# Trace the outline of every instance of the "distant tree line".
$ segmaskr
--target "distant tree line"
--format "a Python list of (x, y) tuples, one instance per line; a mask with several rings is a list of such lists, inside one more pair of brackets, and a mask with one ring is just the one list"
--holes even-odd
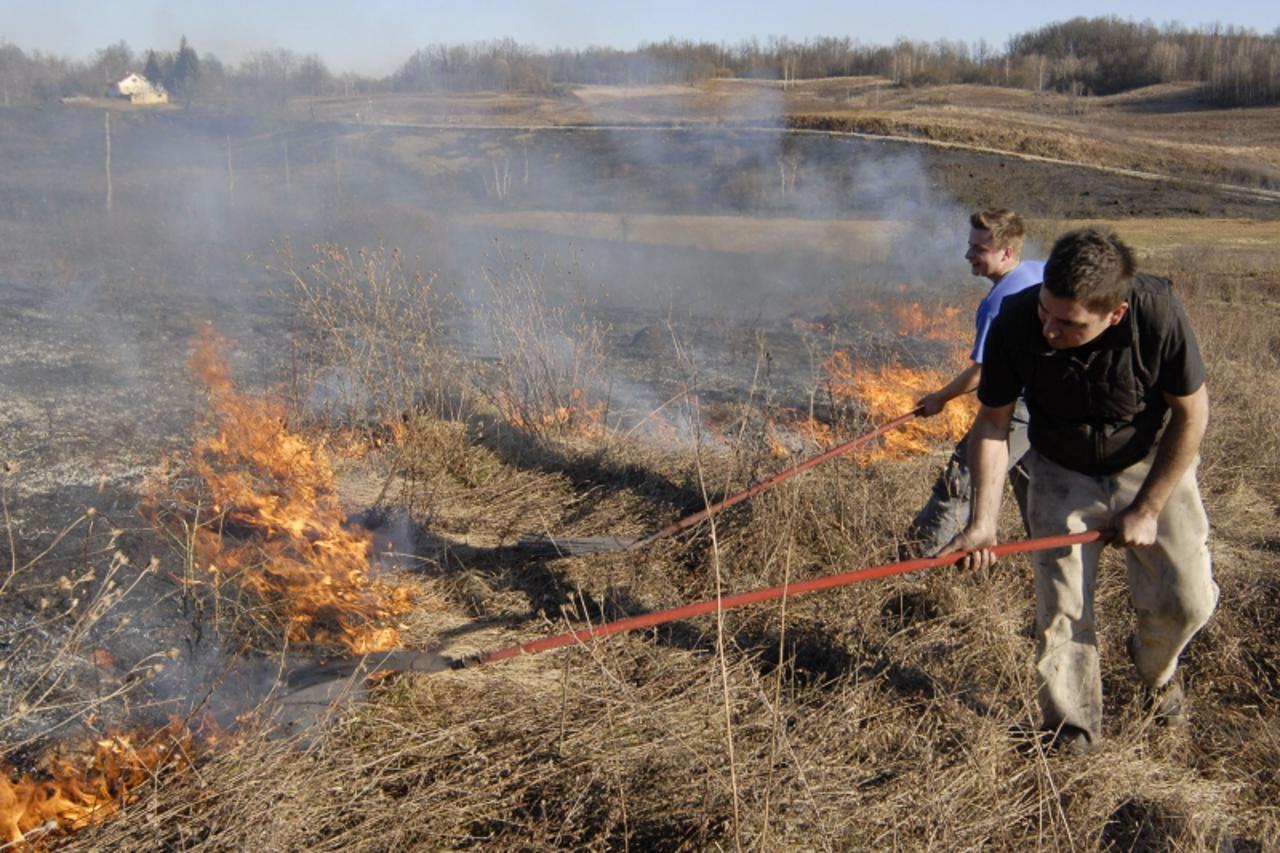
[(1078, 17), (1011, 38), (1008, 55), (1032, 61), (1038, 87), (1061, 90), (1074, 89), (1103, 95), (1157, 83), (1189, 80), (1209, 83), (1213, 101), (1227, 107), (1280, 102), (1280, 28), (1270, 35), (1259, 35), (1246, 29), (1213, 27), (1191, 30), (1126, 22), (1113, 17), (1091, 19)]
[(630, 50), (609, 48), (540, 51), (506, 40), (459, 46), (435, 45), (418, 50), (385, 81), (393, 91), (549, 91), (570, 84), (642, 84), (690, 82), (718, 77), (786, 80), (864, 75), (882, 76), (901, 86), (972, 83), (1087, 94), (1110, 94), (1156, 83), (1191, 81), (1207, 83), (1212, 101), (1226, 107), (1280, 102), (1280, 29), (1268, 36), (1232, 27), (1187, 28), (1128, 22), (1115, 17), (1076, 18), (1012, 37), (1002, 51), (987, 42), (900, 40), (891, 46), (864, 45), (848, 37), (826, 37), (801, 41), (779, 38), (728, 45), (670, 39)]
[(182, 102), (248, 102), (270, 109), (296, 97), (383, 92), (455, 92), (488, 91), (550, 93), (572, 84), (641, 84), (689, 82), (724, 77), (788, 80), (866, 75), (882, 76), (901, 86), (971, 83), (1086, 94), (1108, 94), (1162, 82), (1195, 81), (1206, 83), (1211, 100), (1222, 107), (1280, 103), (1280, 28), (1265, 36), (1246, 29), (1216, 26), (1196, 28), (1125, 21), (1116, 17), (1076, 18), (1014, 36), (1002, 49), (985, 42), (899, 40), (891, 46), (865, 45), (849, 37), (749, 40), (732, 45), (671, 39), (628, 50), (605, 48), (538, 50), (507, 39), (464, 45), (429, 45), (414, 52), (389, 76), (381, 79), (333, 74), (319, 57), (282, 50), (256, 52), (232, 67), (211, 54), (197, 55), (184, 37), (175, 53), (150, 51), (139, 57), (123, 42), (104, 48), (88, 61), (75, 62), (0, 42), (0, 104), (40, 102), (68, 95), (99, 92), (131, 70), (139, 70)]
[(274, 109), (295, 97), (347, 94), (387, 90), (387, 83), (350, 74), (334, 75), (317, 55), (299, 55), (283, 49), (251, 53), (235, 66), (225, 64), (211, 53), (197, 54), (184, 36), (175, 52), (149, 50), (140, 56), (123, 42), (98, 50), (88, 61), (76, 62), (36, 51), (27, 53), (11, 43), (0, 42), (0, 106), (50, 102), (66, 96), (84, 95), (101, 96), (131, 71), (143, 74), (150, 82), (163, 86), (175, 100), (186, 103), (250, 104)]

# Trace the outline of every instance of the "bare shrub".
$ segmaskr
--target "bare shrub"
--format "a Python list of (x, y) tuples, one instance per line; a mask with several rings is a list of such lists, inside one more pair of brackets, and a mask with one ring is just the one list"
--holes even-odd
[[(153, 779), (173, 754), (149, 749), (152, 742), (144, 737), (173, 706), (166, 706), (155, 682), (175, 656), (171, 648), (136, 648), (134, 618), (145, 617), (159, 562), (134, 566), (121, 540), (131, 533), (91, 507), (45, 539), (27, 536), (10, 512), (10, 490), (16, 467), (6, 464), (0, 478), (0, 549), (5, 564), (0, 584), (0, 727), (0, 849), (38, 849), (89, 820), (105, 819), (129, 799), (129, 790)], [(126, 726), (132, 727), (135, 743), (113, 737)], [(75, 762), (66, 757), (81, 752)]]
[(435, 276), (409, 268), (398, 250), (382, 247), (354, 252), (329, 244), (314, 247), (315, 261), (302, 265), (287, 244), (279, 252), (280, 269), (293, 283), (298, 312), (310, 334), (302, 365), (309, 375), (302, 378), (302, 387), (319, 413), (394, 423), (414, 409), (442, 416), (458, 416), (457, 385), (450, 381), (457, 358), (444, 333), (444, 314), (455, 306), (435, 288)]
[(487, 395), (507, 421), (537, 436), (575, 434), (597, 439), (604, 437), (608, 414), (607, 407), (605, 325), (591, 314), (592, 302), (576, 265), (564, 270), (551, 261), (539, 261), (527, 255), (513, 255), (499, 247), (492, 264), (483, 271), (487, 290), (479, 309), (497, 360), (485, 381)]
[(440, 467), (458, 467), (464, 456), (465, 432), (436, 428), (439, 419), (466, 419), (471, 409), (470, 386), (459, 378), (459, 359), (445, 332), (445, 314), (459, 311), (455, 301), (436, 290), (435, 276), (409, 267), (398, 251), (379, 247), (353, 253), (329, 243), (315, 247), (315, 261), (300, 265), (287, 244), (279, 252), (281, 270), (294, 285), (295, 305), (307, 332), (295, 365), (293, 406), (310, 424), (354, 438), (358, 447), (385, 451), (374, 456), (382, 469), (382, 486), (372, 503), (380, 504), (399, 474), (406, 500), (429, 501), (429, 480)]

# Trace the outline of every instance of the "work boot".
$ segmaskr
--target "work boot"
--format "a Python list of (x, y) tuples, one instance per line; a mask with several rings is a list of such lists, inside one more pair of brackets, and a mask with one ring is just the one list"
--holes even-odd
[[(1173, 677), (1164, 685), (1158, 688), (1144, 685), (1143, 692), (1143, 707), (1156, 724), (1172, 728), (1179, 727), (1187, 722), (1185, 692), (1181, 670), (1175, 670)], [(1131, 660), (1136, 666), (1135, 643), (1135, 636), (1131, 634), (1126, 641), (1126, 648)]]
[(1100, 744), (1091, 739), (1086, 731), (1070, 724), (1063, 724), (1058, 727), (1045, 727), (1033, 729), (1020, 725), (1011, 726), (1010, 734), (1015, 740), (1015, 748), (1018, 752), (1033, 756), (1042, 751), (1046, 753), (1073, 756), (1082, 756), (1096, 751)]
[(1049, 748), (1051, 752), (1074, 757), (1082, 756), (1095, 752), (1098, 748), (1099, 744), (1091, 738), (1085, 730), (1069, 724), (1063, 724), (1055, 730), (1046, 732), (1050, 737)]
[(1181, 671), (1175, 671), (1173, 678), (1160, 688), (1144, 687), (1144, 706), (1156, 724), (1172, 728), (1180, 727), (1187, 722), (1186, 703), (1185, 693)]

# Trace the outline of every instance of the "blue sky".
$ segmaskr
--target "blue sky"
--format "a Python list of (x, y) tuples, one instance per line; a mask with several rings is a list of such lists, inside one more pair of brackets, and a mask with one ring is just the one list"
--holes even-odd
[(1272, 0), (1223, 0), (1210, 4), (1194, 0), (1117, 0), (1111, 2), (1009, 3), (906, 0), (890, 3), (861, 0), (787, 0), (764, 3), (727, 0), (453, 0), (393, 0), (278, 2), (271, 0), (135, 0), (125, 3), (91, 0), (0, 0), (0, 41), (73, 59), (89, 58), (95, 49), (124, 39), (134, 50), (174, 49), (183, 33), (199, 52), (210, 51), (233, 63), (251, 51), (283, 47), (300, 54), (317, 53), (334, 72), (349, 71), (379, 76), (390, 72), (416, 48), (436, 42), (465, 42), (507, 37), (540, 47), (606, 45), (625, 48), (670, 37), (733, 43), (752, 37), (786, 36), (798, 40), (821, 35), (848, 36), (868, 44), (889, 44), (899, 36), (928, 41), (944, 38), (973, 42), (983, 38), (999, 48), (1011, 35), (1069, 17), (1111, 15), (1135, 21), (1176, 22), (1192, 27), (1215, 22), (1270, 33), (1280, 27), (1280, 5)]

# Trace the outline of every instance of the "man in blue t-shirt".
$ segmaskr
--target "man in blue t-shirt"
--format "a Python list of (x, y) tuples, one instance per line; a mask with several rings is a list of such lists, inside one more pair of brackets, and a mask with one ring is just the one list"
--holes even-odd
[[(973, 275), (988, 278), (993, 286), (977, 308), (975, 342), (970, 355), (971, 363), (944, 386), (920, 399), (917, 404), (922, 417), (937, 415), (951, 399), (975, 391), (979, 384), (986, 338), (1004, 298), (1042, 282), (1044, 262), (1020, 260), (1025, 229), (1022, 218), (1008, 209), (990, 209), (971, 214), (967, 258)], [(957, 443), (947, 466), (935, 481), (930, 499), (913, 521), (906, 534), (906, 546), (926, 555), (934, 555), (968, 524), (970, 510), (970, 481), (966, 438)], [(1015, 415), (1009, 438), (1010, 481), (1025, 519), (1026, 476), (1019, 463), (1028, 448), (1025, 408), (1020, 406)]]

